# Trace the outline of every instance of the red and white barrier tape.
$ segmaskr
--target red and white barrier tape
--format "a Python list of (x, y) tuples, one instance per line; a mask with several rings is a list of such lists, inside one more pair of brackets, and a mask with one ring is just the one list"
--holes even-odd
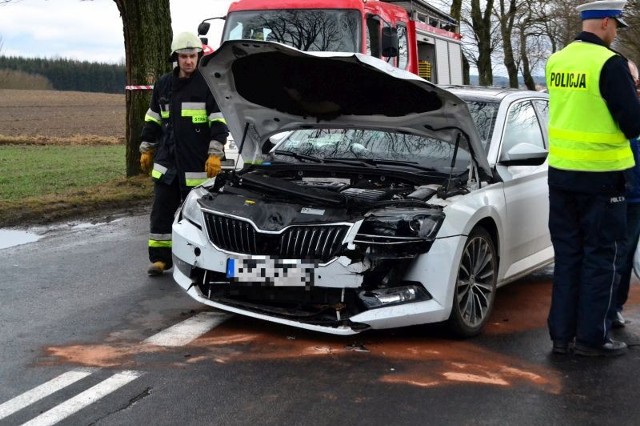
[(126, 85), (125, 88), (125, 90), (152, 90), (154, 86), (152, 85)]

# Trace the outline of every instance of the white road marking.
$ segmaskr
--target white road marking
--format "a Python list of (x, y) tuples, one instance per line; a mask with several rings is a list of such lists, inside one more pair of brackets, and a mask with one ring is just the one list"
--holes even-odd
[(0, 405), (0, 420), (5, 418), (18, 411), (78, 381), (88, 376), (99, 369), (93, 368), (78, 369), (64, 373), (47, 382), (40, 385), (4, 403)]
[[(52, 425), (62, 420), (139, 377), (142, 373), (134, 371), (124, 371), (111, 377), (31, 420), (23, 425), (35, 426)], [(222, 323), (233, 316), (232, 314), (208, 311), (200, 313), (186, 320), (172, 326), (146, 339), (141, 343), (172, 347), (184, 346)], [(86, 377), (101, 369), (98, 368), (82, 368), (65, 373), (14, 398), (0, 405), (0, 420), (1, 420), (54, 393)]]
[(70, 399), (62, 403), (29, 421), (23, 424), (23, 426), (46, 426), (53, 425), (63, 420), (73, 414), (93, 403), (139, 377), (142, 373), (135, 371), (124, 371), (114, 375)]
[(220, 312), (206, 311), (208, 312), (202, 312), (182, 322), (168, 328), (144, 340), (143, 343), (161, 346), (168, 346), (172, 347), (183, 346), (187, 344), (229, 319), (233, 315)]

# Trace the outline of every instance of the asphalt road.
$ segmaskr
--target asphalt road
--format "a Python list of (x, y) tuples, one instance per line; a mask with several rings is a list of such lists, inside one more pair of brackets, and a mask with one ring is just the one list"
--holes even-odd
[(616, 335), (632, 345), (627, 355), (607, 360), (551, 355), (546, 323), (552, 267), (499, 290), (491, 323), (480, 337), (467, 340), (452, 340), (440, 326), (425, 326), (365, 333), (348, 337), (329, 336), (219, 313), (190, 300), (167, 275), (154, 279), (146, 276), (147, 216), (135, 216), (97, 224), (64, 224), (52, 229), (37, 241), (0, 250), (0, 425), (30, 424), (101, 425), (151, 424), (156, 425), (337, 425), (425, 425), (533, 425), (638, 424), (640, 416), (637, 385), (640, 381), (640, 286), (635, 281), (625, 316), (632, 322)]

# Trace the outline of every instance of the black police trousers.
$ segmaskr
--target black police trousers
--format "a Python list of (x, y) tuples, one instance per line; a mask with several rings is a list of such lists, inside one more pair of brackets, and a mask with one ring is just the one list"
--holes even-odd
[(551, 339), (569, 342), (574, 339), (582, 344), (595, 347), (603, 345), (608, 338), (611, 322), (607, 314), (611, 305), (615, 303), (615, 297), (620, 275), (618, 269), (623, 251), (623, 245), (626, 229), (626, 203), (623, 193), (592, 193), (574, 192), (550, 187), (550, 206), (549, 227), (555, 254), (555, 262), (551, 304), (548, 323)]

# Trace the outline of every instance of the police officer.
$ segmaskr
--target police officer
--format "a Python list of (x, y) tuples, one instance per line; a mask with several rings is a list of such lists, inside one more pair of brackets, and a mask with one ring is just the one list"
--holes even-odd
[(142, 171), (151, 174), (154, 181), (154, 199), (150, 220), (150, 234), (148, 242), (150, 265), (147, 271), (150, 276), (160, 275), (172, 266), (171, 245), (172, 224), (175, 212), (191, 188), (218, 174), (221, 169), (221, 160), (228, 133), (226, 123), (205, 81), (197, 67), (198, 61), (202, 54), (202, 43), (195, 34), (185, 32), (177, 35), (172, 41), (170, 61), (178, 64), (173, 71), (162, 76), (154, 86), (151, 102), (145, 117), (145, 125), (142, 132), (140, 150), (141, 154), (140, 163)]
[[(640, 140), (637, 138), (630, 140), (631, 148), (634, 156), (635, 164), (632, 174), (633, 181), (627, 185), (627, 191), (625, 195), (627, 203), (627, 231), (625, 241), (624, 253), (621, 257), (620, 276), (620, 282), (617, 294), (614, 298), (614, 303), (611, 308), (612, 328), (618, 328), (625, 327), (626, 322), (622, 314), (623, 306), (627, 302), (633, 266), (634, 256), (640, 234)], [(628, 61), (629, 71), (636, 87), (636, 92), (640, 81), (639, 70), (633, 61)]]
[(592, 1), (577, 7), (582, 19), (582, 31), (572, 43), (550, 57), (546, 66), (546, 80), (550, 98), (548, 176), (550, 207), (549, 225), (555, 256), (552, 297), (548, 323), (554, 353), (567, 354), (573, 345), (575, 354), (586, 356), (622, 355), (626, 350), (626, 343), (610, 339), (611, 322), (607, 315), (619, 278), (616, 266), (619, 262), (626, 230), (625, 175), (635, 164), (628, 140), (640, 134), (640, 106), (625, 58), (609, 48), (619, 29), (627, 26), (621, 16), (626, 1)]

